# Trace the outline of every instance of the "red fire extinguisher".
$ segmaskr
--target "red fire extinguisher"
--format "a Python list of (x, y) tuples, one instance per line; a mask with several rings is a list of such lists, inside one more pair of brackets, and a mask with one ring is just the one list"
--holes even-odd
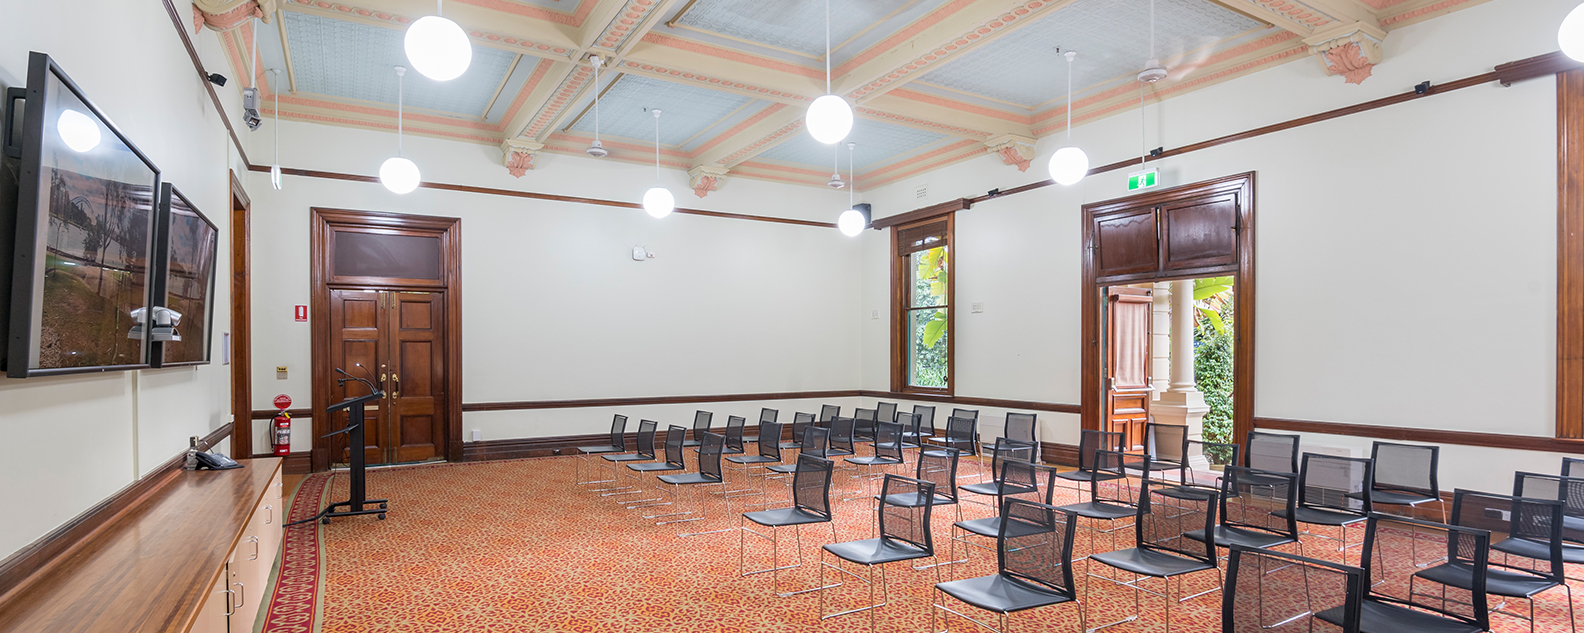
[(290, 414), (285, 411), (290, 407), (291, 399), (283, 393), (274, 399), (274, 403), (280, 410), (273, 420), (272, 443), (275, 455), (286, 456), (290, 454), (291, 423)]

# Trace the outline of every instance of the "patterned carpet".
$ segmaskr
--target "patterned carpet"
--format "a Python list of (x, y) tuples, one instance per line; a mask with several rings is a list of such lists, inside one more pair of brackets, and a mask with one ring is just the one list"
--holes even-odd
[[(518, 631), (840, 632), (869, 630), (867, 612), (821, 621), (819, 592), (784, 598), (775, 597), (769, 573), (740, 578), (738, 517), (752, 497), (726, 499), (709, 494), (706, 521), (657, 526), (639, 514), (672, 511), (668, 506), (634, 511), (573, 485), (577, 457), (379, 468), (368, 472), (368, 496), (391, 498), (389, 518), (355, 517), (288, 529), (276, 592), (261, 631), (267, 633)], [(930, 631), (931, 587), (935, 581), (994, 573), (994, 552), (973, 549), (971, 562), (918, 571), (903, 562), (885, 566), (889, 603), (874, 612), (879, 631)], [(865, 501), (837, 502), (841, 496), (859, 496), (858, 486), (839, 471), (832, 497), (838, 506), (836, 530), (841, 541), (870, 538), (872, 512)], [(323, 504), (347, 498), (345, 475), (317, 474), (301, 484), (290, 509), (293, 520), (312, 516)], [(1221, 594), (1214, 592), (1171, 607), (1171, 630), (1204, 633), (1220, 630)], [(1127, 617), (1134, 609), (1134, 593), (1096, 580), (1086, 598), (1090, 626)], [(781, 574), (782, 589), (816, 586), (820, 547), (831, 538), (828, 526), (805, 526), (802, 535), (804, 566)], [(1080, 606), (1070, 603), (1012, 615), (1012, 631), (1076, 631)], [(1567, 604), (1561, 589), (1538, 597), (1538, 631), (1567, 631)], [(848, 577), (845, 585), (825, 592), (827, 613), (855, 608), (869, 600), (863, 584)], [(1142, 618), (1106, 631), (1164, 631), (1162, 598), (1144, 595)], [(936, 548), (944, 561), (956, 512), (948, 507), (934, 517)], [(1188, 575), (1174, 597), (1215, 587), (1215, 571)], [(767, 541), (746, 537), (749, 567), (767, 567), (771, 550)], [(1337, 561), (1334, 543), (1304, 539), (1310, 554)], [(1496, 631), (1528, 631), (1527, 623), (1508, 616), (1492, 615)], [(782, 529), (781, 565), (794, 562), (793, 531)], [(1074, 557), (1089, 553), (1090, 534), (1079, 528)], [(991, 515), (990, 507), (964, 503), (965, 519)], [(773, 481), (769, 488), (775, 507), (785, 506), (785, 488)], [(729, 531), (678, 538), (675, 529)], [(1118, 530), (1118, 547), (1131, 547), (1132, 529)], [(1057, 505), (1078, 502), (1075, 491), (1058, 492)], [(951, 631), (974, 631), (972, 624), (953, 617)], [(949, 601), (953, 607), (995, 621), (986, 613)], [(1080, 594), (1086, 563), (1076, 563)], [(683, 502), (694, 504), (694, 493), (684, 487)], [(1162, 582), (1151, 578), (1144, 585), (1159, 591)], [(1109, 536), (1101, 536), (1102, 551), (1110, 549)], [(1357, 564), (1358, 548), (1352, 549), (1348, 561)], [(1508, 607), (1525, 613), (1521, 599)], [(1290, 629), (1308, 631), (1307, 621)], [(1096, 563), (1093, 573), (1110, 573)], [(826, 583), (837, 580), (827, 569)]]

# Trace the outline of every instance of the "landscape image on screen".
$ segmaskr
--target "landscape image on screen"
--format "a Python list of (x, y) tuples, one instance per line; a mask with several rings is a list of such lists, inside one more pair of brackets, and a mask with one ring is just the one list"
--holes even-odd
[(199, 362), (208, 360), (208, 335), (211, 283), (218, 238), (216, 229), (190, 208), (180, 196), (172, 194), (171, 199), (171, 213), (169, 229), (169, 265), (166, 290), (166, 307), (182, 316), (176, 330), (182, 340), (163, 342), (163, 363)]
[(148, 260), (157, 174), (129, 148), (51, 73), (48, 81), (40, 175), (40, 210), (47, 218), (47, 225), (41, 222), (44, 257), (41, 279), (36, 278), (35, 322), (40, 330), (34, 368), (49, 369), (146, 364), (146, 346), (142, 338), (128, 338), (134, 331), (133, 311), (147, 306)]

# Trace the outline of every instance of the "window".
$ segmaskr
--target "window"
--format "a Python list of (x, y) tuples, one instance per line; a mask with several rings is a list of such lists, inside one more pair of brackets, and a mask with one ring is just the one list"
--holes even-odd
[(951, 393), (952, 344), (950, 334), (952, 324), (951, 241), (953, 217), (949, 215), (897, 227), (893, 286), (898, 303), (893, 320), (893, 332), (896, 345), (893, 354), (893, 390)]

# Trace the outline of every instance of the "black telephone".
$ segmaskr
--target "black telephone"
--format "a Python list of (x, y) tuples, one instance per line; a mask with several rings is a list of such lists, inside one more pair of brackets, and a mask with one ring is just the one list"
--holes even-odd
[(220, 470), (240, 468), (240, 464), (225, 455), (203, 451), (195, 452), (195, 457), (197, 464), (196, 470)]

